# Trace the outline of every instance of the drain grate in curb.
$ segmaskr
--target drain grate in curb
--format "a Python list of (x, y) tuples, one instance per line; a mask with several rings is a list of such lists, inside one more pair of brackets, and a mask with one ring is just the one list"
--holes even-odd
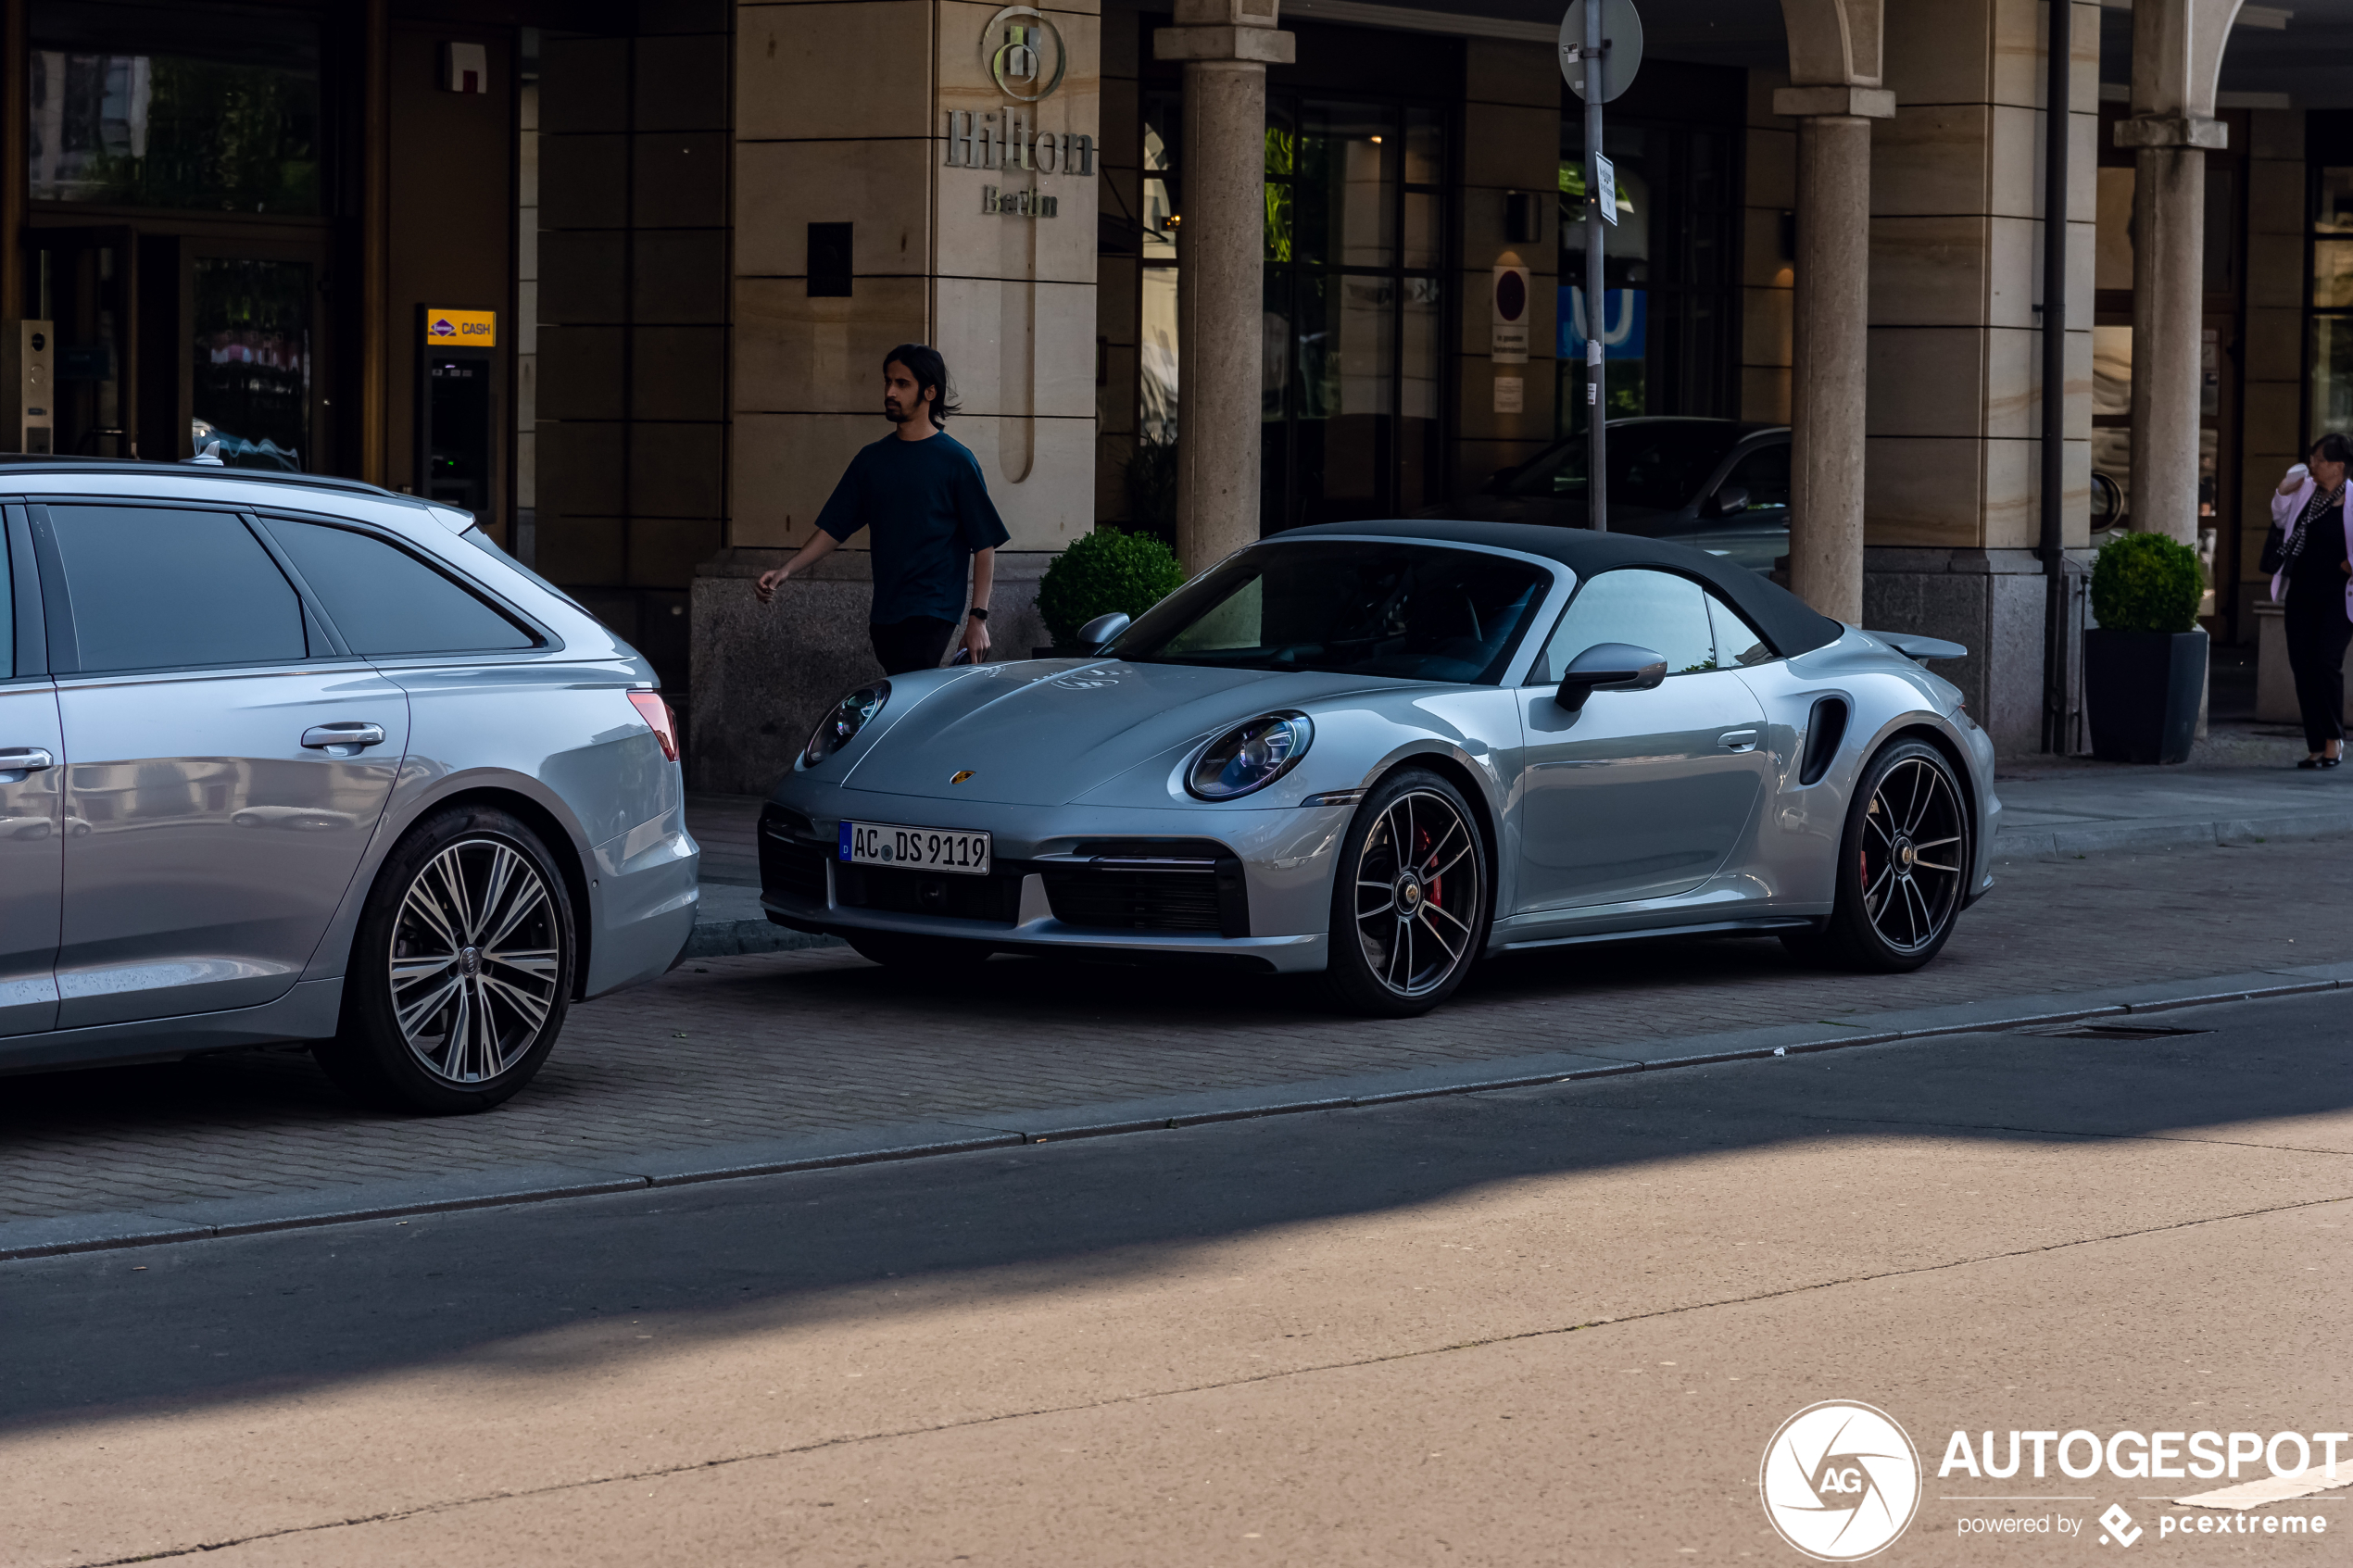
[(2026, 1032), (2049, 1038), (2095, 1040), (2123, 1042), (2166, 1039), (2213, 1033), (2210, 1029), (2191, 1028), (2147, 1024), (2119, 1023), (2115, 1024), (2082, 1024), (2054, 1029), (2034, 1030)]

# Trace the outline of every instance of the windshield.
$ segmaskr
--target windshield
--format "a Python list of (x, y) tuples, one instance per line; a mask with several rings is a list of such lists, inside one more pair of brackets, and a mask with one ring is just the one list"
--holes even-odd
[[(1676, 511), (1692, 500), (1743, 436), (1735, 421), (1692, 420), (1613, 424), (1608, 428), (1609, 504)], [(1502, 481), (1500, 493), (1515, 495), (1572, 497), (1582, 501), (1587, 488), (1587, 442), (1582, 434), (1558, 443)]]
[(1262, 544), (1228, 559), (1149, 611), (1117, 640), (1114, 653), (1126, 660), (1338, 673), (1465, 684), (1493, 683), (1550, 585), (1552, 574), (1534, 564), (1477, 552), (1411, 543), (1322, 541)]

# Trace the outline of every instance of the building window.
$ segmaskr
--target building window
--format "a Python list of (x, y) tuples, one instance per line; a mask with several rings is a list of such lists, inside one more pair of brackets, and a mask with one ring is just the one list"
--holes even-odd
[(2309, 284), (2307, 445), (2326, 432), (2353, 430), (2353, 167), (2317, 166), (2313, 170), (2310, 226), (2311, 266)]
[(1582, 384), (1588, 332), (1603, 342), (1608, 418), (1654, 414), (1732, 417), (1739, 411), (1739, 193), (1734, 132), (1715, 127), (1613, 119), (1604, 126), (1604, 149), (1616, 170), (1617, 222), (1604, 230), (1603, 309), (1592, 320), (1583, 280), (1587, 200), (1581, 110), (1562, 119), (1560, 152), (1558, 429), (1564, 436), (1584, 429)]
[(1436, 107), (1394, 102), (1352, 102), (1270, 94), (1266, 132), (1261, 526), (1267, 532), (1310, 523), (1395, 515), (1438, 501), (1443, 494), (1441, 396), (1445, 131)]
[(177, 8), (88, 0), (38, 0), (31, 8), (27, 123), (30, 194), (33, 200), (277, 215), (316, 215), (320, 210), (318, 32), (310, 18), (274, 12)]

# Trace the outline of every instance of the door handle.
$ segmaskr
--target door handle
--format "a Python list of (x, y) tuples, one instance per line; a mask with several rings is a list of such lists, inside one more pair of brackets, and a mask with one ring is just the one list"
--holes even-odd
[(51, 769), (56, 765), (53, 754), (48, 749), (34, 747), (0, 748), (0, 773), (24, 774)]
[(342, 746), (359, 748), (380, 745), (385, 741), (386, 734), (382, 725), (371, 722), (352, 722), (346, 721), (311, 727), (304, 732), (300, 743), (305, 748), (322, 749)]
[(1753, 728), (1727, 732), (1719, 736), (1719, 745), (1732, 752), (1743, 752), (1755, 748), (1758, 739), (1758, 732)]

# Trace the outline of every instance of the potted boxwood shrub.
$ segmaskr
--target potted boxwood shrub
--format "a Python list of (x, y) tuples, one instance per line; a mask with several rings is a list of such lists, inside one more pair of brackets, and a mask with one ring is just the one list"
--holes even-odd
[(2098, 626), (2084, 633), (2085, 702), (2095, 757), (2104, 760), (2140, 763), (2180, 763), (2190, 754), (2206, 677), (2208, 638), (2195, 620), (2202, 593), (2200, 563), (2195, 549), (2155, 533), (2131, 533), (2115, 539), (2101, 548), (2091, 582), (2092, 607)]
[(1097, 617), (1116, 612), (1135, 618), (1181, 584), (1185, 574), (1172, 550), (1159, 537), (1101, 527), (1071, 543), (1049, 566), (1040, 583), (1037, 603), (1041, 617), (1056, 643), (1052, 647), (1035, 650), (1035, 658), (1091, 652), (1075, 646), (1079, 629)]

